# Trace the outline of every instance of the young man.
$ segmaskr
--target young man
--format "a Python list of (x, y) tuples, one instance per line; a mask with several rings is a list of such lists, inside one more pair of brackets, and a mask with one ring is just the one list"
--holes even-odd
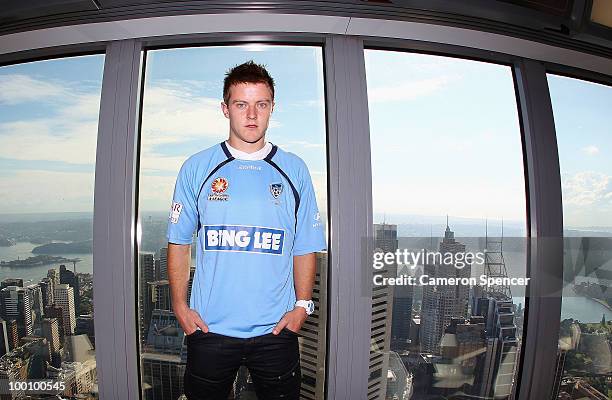
[[(298, 399), (301, 379), (297, 333), (314, 307), (311, 297), (315, 274), (315, 252), (325, 249), (326, 245), (311, 179), (305, 163), (298, 157), (264, 140), (274, 104), (274, 81), (263, 67), (251, 61), (235, 67), (226, 74), (221, 110), (229, 122), (229, 139), (193, 155), (183, 164), (177, 178), (168, 228), (168, 270), (174, 313), (186, 334), (187, 358), (184, 386), (188, 399), (228, 399), (239, 365), (247, 365), (259, 400), (276, 399)], [(196, 268), (189, 306), (186, 301), (191, 260), (190, 247), (194, 230), (197, 234)]]

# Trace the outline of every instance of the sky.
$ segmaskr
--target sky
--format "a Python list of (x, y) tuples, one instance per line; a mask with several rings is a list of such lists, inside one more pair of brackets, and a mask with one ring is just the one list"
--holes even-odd
[[(410, 215), (500, 219), (525, 224), (525, 199), (520, 134), (512, 74), (508, 66), (437, 56), (366, 49), (366, 63), (373, 170), (373, 193), (375, 218)], [(141, 137), (140, 209), (145, 211), (168, 211), (177, 171), (186, 157), (227, 138), (228, 125), (220, 110), (223, 75), (232, 66), (251, 59), (266, 64), (276, 82), (276, 105), (267, 136), (268, 140), (302, 157), (310, 168), (320, 208), (326, 205), (326, 144), (322, 49), (318, 47), (288, 46), (228, 46), (154, 50), (147, 54)], [(3, 214), (92, 210), (97, 122), (104, 55), (91, 55), (0, 67), (0, 201), (5, 207)], [(612, 88), (564, 77), (549, 76), (557, 132), (562, 176), (565, 227), (612, 226), (612, 175), (610, 158)]]

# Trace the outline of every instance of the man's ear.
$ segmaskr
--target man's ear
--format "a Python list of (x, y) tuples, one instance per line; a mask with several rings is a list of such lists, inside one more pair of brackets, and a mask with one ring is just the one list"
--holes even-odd
[(228, 107), (224, 101), (223, 101), (219, 104), (221, 104), (221, 108), (222, 112), (226, 118), (229, 118), (229, 111)]

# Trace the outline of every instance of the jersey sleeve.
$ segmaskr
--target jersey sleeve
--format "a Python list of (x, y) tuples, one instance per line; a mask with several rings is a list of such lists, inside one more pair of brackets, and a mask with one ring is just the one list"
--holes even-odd
[(317, 204), (311, 177), (305, 164), (302, 162), (302, 166), (300, 173), (301, 179), (299, 192), (300, 198), (300, 202), (297, 215), (296, 235), (294, 245), (293, 255), (303, 255), (314, 252), (326, 250), (326, 243), (325, 239), (324, 226)]
[(191, 244), (193, 239), (193, 234), (197, 226), (197, 219), (196, 196), (193, 176), (188, 164), (184, 163), (180, 170), (176, 180), (175, 188), (169, 216), (167, 231), (167, 238), (169, 243), (180, 244)]

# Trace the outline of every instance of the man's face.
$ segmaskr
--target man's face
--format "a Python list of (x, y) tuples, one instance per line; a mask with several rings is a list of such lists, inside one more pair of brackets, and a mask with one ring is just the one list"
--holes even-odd
[(230, 86), (228, 105), (224, 102), (221, 103), (223, 113), (230, 122), (230, 136), (247, 143), (253, 144), (263, 140), (267, 129), (274, 104), (271, 91), (266, 83), (241, 83)]

